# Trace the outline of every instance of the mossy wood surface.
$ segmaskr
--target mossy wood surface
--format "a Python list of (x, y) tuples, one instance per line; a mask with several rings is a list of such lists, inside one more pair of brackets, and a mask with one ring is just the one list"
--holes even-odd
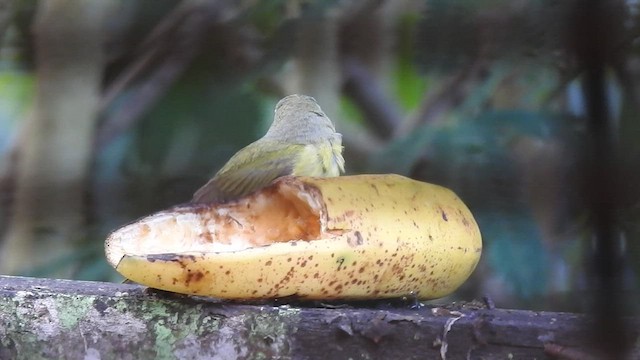
[[(543, 345), (551, 343), (588, 354), (590, 320), (582, 315), (574, 314), (492, 309), (468, 305), (450, 305), (441, 308), (427, 307), (415, 310), (406, 305), (390, 306), (388, 302), (326, 307), (319, 303), (299, 303), (284, 305), (283, 301), (260, 304), (242, 304), (154, 291), (136, 285), (0, 276), (0, 359), (275, 359), (440, 359), (443, 355), (448, 359), (512, 358), (517, 359), (545, 358)], [(640, 329), (640, 320), (632, 319), (634, 330)]]

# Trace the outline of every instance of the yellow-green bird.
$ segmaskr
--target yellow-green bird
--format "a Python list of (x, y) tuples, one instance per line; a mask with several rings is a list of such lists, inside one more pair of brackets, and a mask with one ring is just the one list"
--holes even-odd
[(277, 178), (288, 175), (326, 177), (339, 176), (344, 170), (344, 160), (342, 154), (342, 135), (336, 132), (334, 124), (322, 110), (313, 97), (295, 94), (282, 99), (276, 104), (274, 119), (268, 131), (263, 137), (240, 150), (218, 171), (212, 179), (195, 193), (192, 201), (198, 203), (225, 202), (245, 196), (268, 185)]

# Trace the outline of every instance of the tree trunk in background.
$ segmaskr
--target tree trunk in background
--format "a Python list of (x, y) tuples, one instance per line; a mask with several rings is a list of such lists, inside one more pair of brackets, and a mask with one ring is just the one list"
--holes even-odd
[(397, 34), (395, 28), (407, 0), (389, 1), (368, 1), (352, 2), (345, 13), (340, 35), (343, 81), (341, 91), (354, 103), (369, 126), (364, 126), (354, 122), (344, 123), (342, 127), (345, 145), (345, 157), (352, 160), (347, 166), (348, 171), (357, 173), (366, 172), (370, 155), (379, 151), (401, 121), (402, 115), (392, 96), (394, 90), (392, 78), (395, 62), (395, 50)]
[[(62, 256), (71, 250), (75, 241), (81, 236), (85, 210), (84, 206), (85, 184), (90, 163), (101, 81), (105, 58), (103, 48), (105, 38), (104, 21), (114, 3), (100, 0), (86, 1), (49, 0), (40, 2), (34, 30), (36, 38), (37, 91), (34, 112), (26, 119), (23, 140), (19, 147), (17, 170), (16, 193), (12, 218), (0, 256), (0, 273), (18, 273), (21, 269), (47, 263)], [(71, 270), (68, 266), (61, 273), (50, 276), (68, 276)]]
[(339, 8), (333, 7), (328, 9), (322, 14), (313, 14), (300, 23), (296, 30), (297, 34), (295, 48), (293, 70), (289, 75), (285, 88), (288, 93), (299, 93), (313, 96), (321, 106), (324, 112), (335, 122), (338, 114), (341, 79), (338, 55), (338, 16)]
[(407, 6), (407, 0), (398, 0), (394, 1), (369, 1), (361, 4), (357, 12), (348, 22), (343, 31), (343, 35), (347, 37), (342, 40), (345, 54), (347, 56), (357, 58), (373, 76), (378, 84), (390, 95), (394, 92), (392, 80), (396, 57), (395, 51), (397, 34), (396, 27), (402, 12)]

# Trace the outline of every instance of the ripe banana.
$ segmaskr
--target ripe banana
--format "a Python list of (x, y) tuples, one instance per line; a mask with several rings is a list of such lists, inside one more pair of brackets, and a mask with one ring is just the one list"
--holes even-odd
[(480, 258), (482, 247), (481, 237), (477, 224), (469, 210), (453, 192), (442, 187), (391, 174), (347, 176), (330, 178), (282, 177), (267, 187), (246, 197), (224, 204), (187, 204), (148, 216), (114, 231), (106, 241), (106, 256), (111, 265), (127, 279), (155, 288), (181, 293), (233, 299), (257, 299), (293, 296), (309, 299), (367, 299), (396, 297), (415, 294), (421, 299), (431, 299), (448, 295), (460, 286), (474, 270)]

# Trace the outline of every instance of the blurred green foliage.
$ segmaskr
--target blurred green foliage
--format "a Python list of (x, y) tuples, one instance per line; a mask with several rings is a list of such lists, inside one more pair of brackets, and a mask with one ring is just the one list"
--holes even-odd
[(28, 108), (32, 103), (34, 90), (34, 78), (33, 74), (15, 69), (7, 68), (0, 71), (0, 153), (5, 153), (11, 144), (11, 142), (16, 135), (19, 124), (19, 120), (25, 115)]

